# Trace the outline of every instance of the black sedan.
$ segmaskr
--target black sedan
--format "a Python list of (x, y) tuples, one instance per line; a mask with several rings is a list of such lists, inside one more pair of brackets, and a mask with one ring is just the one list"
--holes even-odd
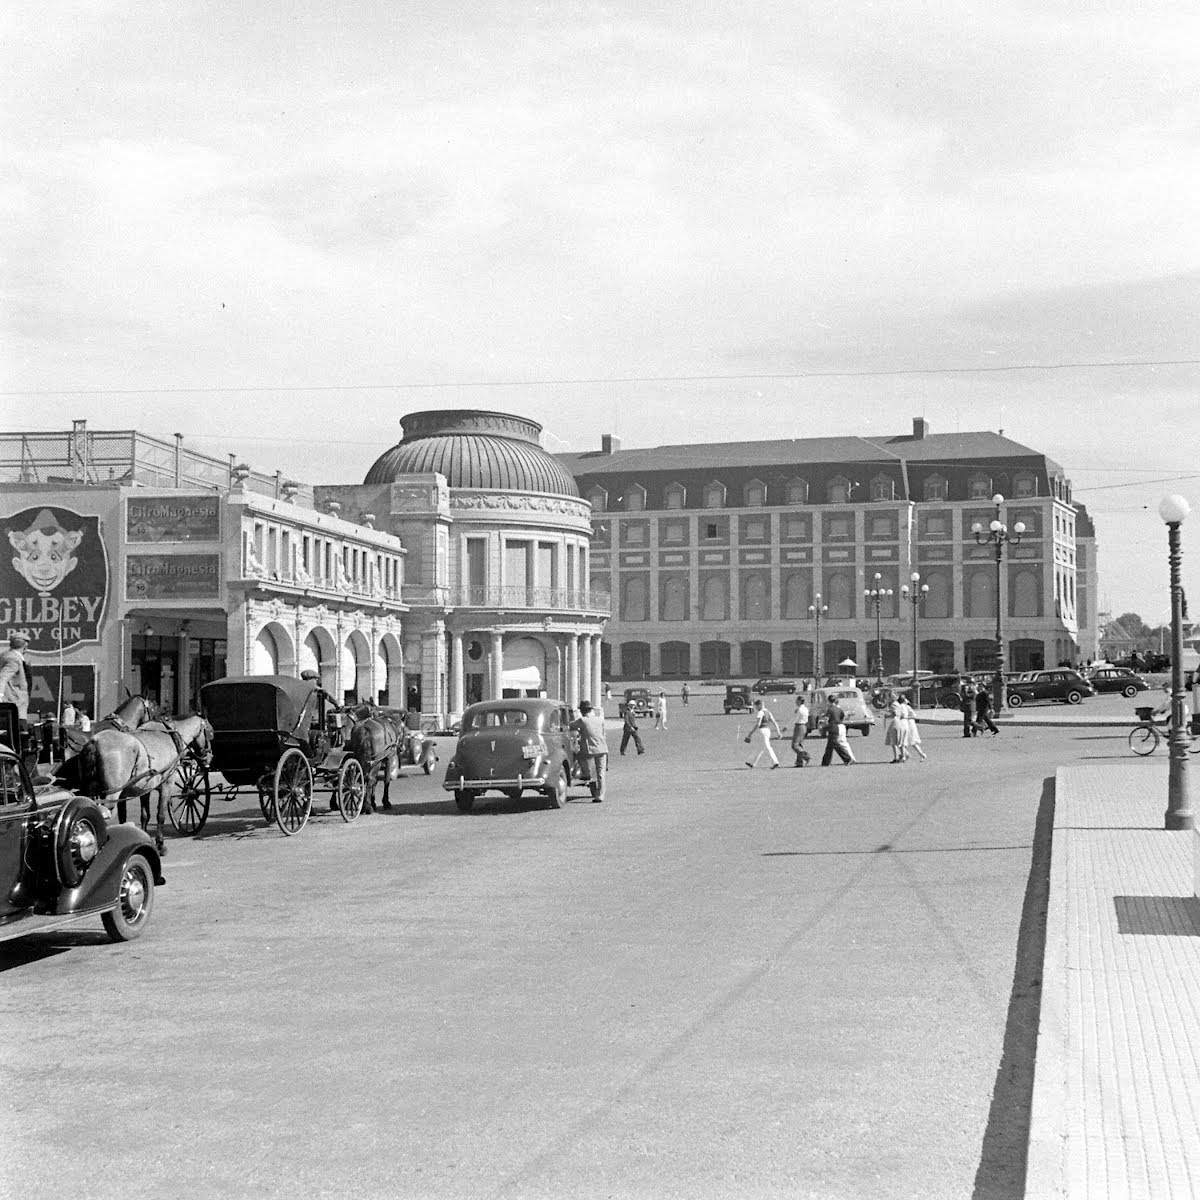
[(761, 695), (770, 693), (795, 694), (797, 689), (794, 681), (783, 679), (763, 678), (756, 681), (751, 687), (752, 692)]
[(1021, 678), (1006, 684), (1009, 707), (1018, 708), (1025, 704), (1045, 700), (1062, 702), (1071, 705), (1079, 704), (1084, 698), (1095, 695), (1095, 688), (1076, 671), (1069, 669), (1057, 669), (1030, 672)]
[(1128, 698), (1132, 698), (1139, 692), (1149, 690), (1149, 685), (1143, 678), (1127, 668), (1107, 667), (1094, 669), (1088, 676), (1088, 680), (1098, 693), (1119, 693)]
[(27, 769), (8, 746), (0, 742), (0, 941), (54, 929), (98, 915), (112, 941), (128, 941), (141, 935), (152, 913), (156, 884), (163, 884), (160, 859), (149, 836), (127, 824), (109, 825), (105, 812), (93, 801), (31, 777)]

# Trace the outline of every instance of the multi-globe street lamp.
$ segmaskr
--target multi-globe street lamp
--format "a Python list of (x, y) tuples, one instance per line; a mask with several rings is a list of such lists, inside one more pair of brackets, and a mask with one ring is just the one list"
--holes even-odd
[(1005, 544), (1018, 545), (1025, 530), (1025, 525), (1019, 521), (1014, 524), (1011, 533), (1001, 518), (1001, 512), (1005, 497), (997, 492), (992, 498), (995, 514), (985, 534), (983, 525), (978, 521), (973, 524), (972, 531), (978, 545), (994, 545), (996, 588), (996, 623), (995, 634), (996, 648), (995, 671), (993, 694), (997, 711), (1007, 703), (1004, 688), (1004, 652), (1002, 618), (1004, 603), (1002, 584), (1002, 557)]
[(820, 687), (821, 675), (820, 659), (821, 653), (821, 625), (822, 615), (828, 612), (828, 605), (822, 604), (822, 595), (818, 592), (814, 596), (814, 603), (808, 606), (808, 612), (810, 619), (815, 619), (816, 627), (814, 654), (815, 678), (816, 686)]
[(921, 575), (915, 571), (910, 575), (911, 587), (907, 584), (901, 586), (900, 591), (901, 596), (912, 604), (912, 638), (913, 652), (912, 657), (913, 667), (912, 671), (913, 703), (914, 707), (920, 707), (918, 684), (918, 621), (920, 605), (929, 593), (929, 584), (921, 584)]
[(1194, 827), (1188, 784), (1188, 737), (1184, 722), (1183, 651), (1183, 589), (1181, 579), (1181, 525), (1190, 512), (1190, 505), (1182, 496), (1170, 495), (1159, 503), (1159, 515), (1167, 526), (1168, 538), (1171, 606), (1171, 704), (1169, 748), (1168, 804), (1165, 816), (1165, 829), (1170, 830), (1188, 830)]
[(869, 606), (873, 604), (876, 624), (876, 674), (877, 682), (882, 683), (882, 665), (881, 607), (884, 599), (894, 595), (893, 589), (882, 587), (882, 573), (876, 572), (873, 577), (874, 587), (864, 590), (864, 596)]

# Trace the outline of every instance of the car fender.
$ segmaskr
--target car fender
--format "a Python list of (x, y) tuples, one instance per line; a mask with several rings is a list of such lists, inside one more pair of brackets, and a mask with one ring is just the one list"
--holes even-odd
[(136, 826), (121, 824), (110, 827), (108, 839), (97, 858), (91, 863), (80, 884), (60, 892), (55, 908), (56, 914), (62, 915), (107, 910), (116, 904), (122, 875), (129, 858), (138, 853), (148, 860), (157, 886), (165, 885), (160, 856), (150, 838)]

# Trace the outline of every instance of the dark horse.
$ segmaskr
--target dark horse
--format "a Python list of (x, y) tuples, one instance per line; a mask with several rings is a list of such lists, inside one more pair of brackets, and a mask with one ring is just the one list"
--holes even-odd
[(367, 791), (364, 807), (365, 812), (375, 812), (374, 798), (378, 773), (382, 773), (384, 788), (381, 807), (390, 808), (390, 779), (399, 772), (400, 746), (407, 732), (402, 723), (368, 705), (361, 705), (351, 712), (354, 722), (347, 739), (347, 753), (358, 761), (363, 771)]
[[(80, 783), (78, 754), (98, 732), (113, 729), (131, 731), (148, 722), (158, 720), (158, 711), (155, 703), (142, 695), (131, 695), (111, 713), (92, 724), (90, 731), (73, 728), (65, 729), (65, 757), (55, 773), (55, 780), (69, 789), (78, 789)], [(124, 812), (119, 815), (124, 820)]]
[(141, 802), (142, 828), (147, 828), (150, 817), (150, 792), (158, 792), (156, 847), (164, 853), (163, 824), (164, 811), (178, 783), (180, 763), (189, 752), (207, 760), (211, 753), (212, 726), (201, 716), (190, 716), (176, 721), (162, 721), (144, 725), (133, 731), (110, 729), (100, 731), (79, 753), (80, 792), (102, 801), (117, 799), (119, 819), (124, 819), (124, 801), (137, 796)]

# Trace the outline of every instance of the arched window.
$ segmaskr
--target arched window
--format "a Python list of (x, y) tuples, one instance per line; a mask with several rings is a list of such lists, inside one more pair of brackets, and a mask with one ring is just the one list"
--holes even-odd
[(645, 508), (646, 492), (644, 488), (635, 484), (627, 488), (624, 494), (624, 504), (626, 511), (643, 511)]
[(786, 500), (788, 504), (806, 504), (808, 500), (808, 494), (809, 490), (808, 483), (804, 478), (796, 477), (788, 481), (786, 488)]
[(681, 483), (672, 483), (664, 490), (664, 508), (671, 510), (683, 509), (686, 499), (686, 489)]
[(661, 599), (661, 619), (665, 621), (682, 621), (687, 619), (687, 580), (677, 576), (671, 576), (662, 581), (660, 589)]
[(647, 617), (647, 592), (645, 580), (639, 576), (632, 576), (624, 581), (622, 589), (622, 607), (621, 616), (624, 621), (645, 621)]
[(990, 499), (993, 493), (991, 476), (981, 473), (975, 473), (970, 476), (968, 483), (968, 498), (973, 500), (984, 499)]
[(973, 618), (992, 617), (996, 615), (994, 582), (989, 571), (983, 570), (972, 573), (969, 579), (966, 602), (967, 616)]
[(830, 480), (826, 489), (826, 502), (832, 504), (848, 504), (850, 492), (850, 481), (845, 477), (839, 475)]
[(709, 508), (722, 508), (725, 504), (726, 491), (725, 485), (716, 480), (705, 486), (704, 497), (704, 507)]
[(1021, 569), (1014, 575), (1012, 583), (1012, 616), (1017, 617), (1038, 617), (1040, 608), (1039, 583), (1037, 572), (1027, 569)]
[(877, 475), (870, 481), (870, 497), (873, 502), (891, 501), (895, 499), (895, 484), (893, 478), (883, 475)]
[(602, 512), (606, 511), (607, 505), (607, 492), (604, 488), (596, 486), (588, 490), (587, 497), (594, 512)]
[(948, 482), (946, 478), (939, 475), (926, 476), (923, 485), (923, 498), (927, 501), (943, 501), (947, 499), (948, 491)]
[(756, 621), (770, 619), (769, 602), (767, 581), (762, 575), (752, 575), (742, 581), (741, 598), (742, 619)]
[(850, 618), (854, 616), (853, 598), (854, 594), (854, 582), (852, 574), (846, 571), (837, 571), (825, 576), (825, 601), (828, 606), (830, 618)]
[(811, 601), (811, 583), (809, 575), (804, 572), (793, 572), (784, 579), (784, 606), (783, 617), (787, 619), (799, 619), (807, 616), (807, 608)]
[(728, 620), (728, 586), (726, 577), (722, 575), (712, 575), (706, 578), (702, 586), (701, 609), (701, 619), (708, 621)]
[(950, 599), (950, 585), (947, 573), (940, 571), (927, 572), (922, 567), (923, 583), (928, 585), (929, 589), (924, 601), (922, 616), (937, 619), (949, 618), (952, 614)]
[(766, 502), (766, 484), (756, 479), (746, 483), (744, 490), (744, 505), (748, 507), (763, 506)]

